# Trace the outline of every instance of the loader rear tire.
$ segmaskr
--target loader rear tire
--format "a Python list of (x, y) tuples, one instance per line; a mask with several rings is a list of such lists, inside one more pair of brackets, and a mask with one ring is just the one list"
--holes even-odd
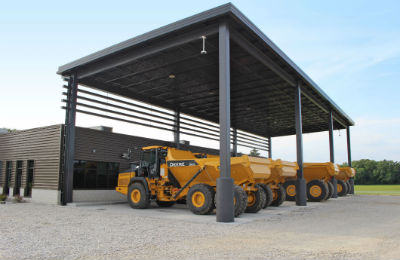
[(255, 184), (254, 186), (258, 189), (256, 191), (252, 191), (247, 195), (248, 197), (247, 207), (245, 211), (247, 213), (256, 213), (262, 209), (266, 202), (266, 194), (264, 190), (259, 184)]
[[(243, 213), (245, 212), (247, 205), (248, 198), (246, 192), (239, 186), (235, 185), (233, 186), (234, 196), (234, 216), (237, 217)], [(215, 195), (215, 207), (219, 207), (217, 206), (217, 202), (216, 193)]]
[(344, 181), (340, 180), (337, 180), (337, 195), (340, 196), (345, 196), (347, 193), (347, 186)]
[(150, 199), (143, 185), (143, 184), (137, 182), (130, 185), (128, 191), (127, 198), (129, 203), (132, 208), (139, 209), (143, 209), (148, 208), (148, 207), (150, 203)]
[(322, 180), (314, 179), (316, 180), (311, 180), (311, 181), (307, 183), (307, 196), (309, 201), (314, 202), (319, 202), (323, 200), (326, 196), (327, 193), (329, 192), (327, 188)]
[(187, 195), (187, 201), (186, 203), (188, 207), (194, 214), (199, 215), (205, 215), (210, 213), (214, 208), (214, 195), (212, 191), (213, 189), (209, 185), (203, 184), (197, 184), (195, 185), (189, 189), (189, 191)]
[(157, 200), (156, 202), (159, 207), (165, 207), (163, 208), (168, 207), (172, 207), (175, 203), (175, 201), (161, 201)]
[(237, 217), (246, 211), (247, 204), (248, 201), (247, 194), (240, 186), (234, 185), (234, 216)]
[(262, 208), (264, 209), (271, 205), (271, 204), (273, 200), (273, 194), (271, 188), (270, 189), (269, 185), (265, 184), (259, 184), (264, 190), (264, 191), (266, 195), (266, 200), (265, 204)]
[(277, 207), (281, 205), (286, 199), (286, 194), (285, 189), (281, 186), (283, 185), (278, 185), (278, 189), (274, 189), (273, 192), (274, 194), (275, 192), (274, 199), (271, 204), (271, 206), (273, 206)]
[(328, 200), (332, 197), (334, 188), (333, 184), (329, 181), (328, 182), (328, 196), (326, 200)]
[(283, 182), (283, 187), (284, 187), (286, 195), (286, 200), (289, 201), (295, 201), (296, 191), (296, 181), (294, 180), (287, 180), (284, 184)]

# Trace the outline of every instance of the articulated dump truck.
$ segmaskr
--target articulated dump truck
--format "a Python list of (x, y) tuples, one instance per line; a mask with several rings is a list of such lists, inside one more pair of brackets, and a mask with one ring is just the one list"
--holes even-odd
[[(161, 207), (171, 207), (175, 202), (186, 200), (187, 207), (195, 214), (203, 215), (211, 213), (215, 209), (216, 181), (220, 174), (219, 166), (220, 162), (219, 156), (195, 153), (174, 148), (159, 146), (151, 146), (142, 148), (140, 161), (132, 165), (130, 170), (119, 174), (117, 191), (127, 196), (130, 207), (142, 209), (148, 207), (152, 199)], [(271, 162), (267, 159), (244, 155), (231, 158), (231, 176), (234, 181), (234, 194), (235, 216), (239, 216), (242, 212), (255, 213), (267, 205), (267, 195), (263, 186), (271, 176)]]
[(350, 193), (351, 189), (351, 185), (349, 181), (349, 179), (355, 176), (355, 169), (350, 167), (340, 167), (339, 173), (337, 177), (336, 175), (337, 183), (337, 192), (338, 196), (344, 196)]
[[(321, 201), (330, 199), (332, 196), (334, 187), (330, 181), (333, 177), (337, 177), (339, 174), (339, 165), (329, 162), (325, 163), (303, 163), (303, 171), (304, 177), (307, 183), (307, 197), (309, 201), (319, 202)], [(295, 179), (288, 179), (283, 185), (286, 191), (286, 199), (294, 202), (296, 193), (295, 184), (296, 183)]]

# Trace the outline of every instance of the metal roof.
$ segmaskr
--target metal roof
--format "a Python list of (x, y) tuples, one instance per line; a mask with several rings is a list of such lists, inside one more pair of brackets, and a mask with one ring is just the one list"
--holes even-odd
[[(214, 122), (218, 122), (218, 28), (220, 21), (227, 20), (230, 26), (231, 44), (231, 115), (232, 127), (263, 136), (280, 136), (295, 134), (294, 105), (294, 87), (298, 82), (302, 85), (303, 125), (303, 133), (324, 131), (328, 130), (328, 112), (332, 109), (335, 129), (343, 129), (348, 125), (354, 125), (353, 120), (338, 107), (317, 84), (313, 81), (295, 64), (264, 34), (232, 4), (228, 3), (146, 33), (59, 67), (58, 74), (66, 76), (76, 71), (80, 84), (138, 100), (157, 106), (174, 110), (180, 106), (180, 112)], [(201, 55), (202, 35), (206, 36), (207, 55)], [(176, 77), (172, 79), (168, 76), (172, 74)]]

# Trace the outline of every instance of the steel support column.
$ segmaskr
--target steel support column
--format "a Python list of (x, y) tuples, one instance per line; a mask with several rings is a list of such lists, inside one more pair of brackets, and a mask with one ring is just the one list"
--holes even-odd
[(174, 139), (175, 147), (178, 149), (180, 149), (180, 109), (176, 109), (175, 111), (174, 120)]
[(272, 158), (272, 150), (271, 137), (268, 137), (268, 158)]
[[(331, 163), (335, 163), (334, 154), (334, 148), (333, 129), (333, 120), (332, 111), (330, 111), (329, 114), (329, 123), (328, 121), (329, 129), (329, 141), (330, 157), (330, 161)], [(333, 191), (332, 198), (336, 198), (338, 197), (337, 192), (337, 181), (335, 177), (331, 177), (331, 182), (333, 186)]]
[(64, 157), (62, 182), (61, 193), (61, 204), (65, 205), (68, 203), (72, 202), (73, 196), (72, 197), (73, 189), (73, 177), (74, 165), (75, 143), (75, 132), (76, 110), (76, 106), (78, 87), (78, 82), (77, 77), (75, 73), (70, 76), (68, 83), (68, 88), (66, 109), (66, 113), (64, 131), (64, 151), (63, 155)]
[(295, 110), (296, 132), (296, 137), (297, 159), (297, 163), (299, 167), (297, 172), (296, 189), (296, 206), (307, 206), (306, 181), (304, 178), (303, 171), (303, 150), (302, 129), (301, 94), (301, 86), (299, 82), (295, 88)]
[(233, 146), (232, 156), (236, 157), (237, 155), (237, 130), (235, 127), (233, 130), (233, 134), (232, 138)]
[[(347, 138), (347, 143), (348, 161), (348, 166), (351, 167), (352, 167), (351, 150), (350, 133), (350, 126), (347, 126), (346, 130)], [(350, 194), (354, 194), (354, 179), (352, 176), (349, 181), (351, 187)]]
[(234, 222), (233, 187), (233, 180), (230, 175), (230, 97), (230, 40), (228, 24), (224, 21), (219, 26), (219, 112), (220, 134), (220, 178), (217, 179), (217, 201), (216, 218), (217, 222)]

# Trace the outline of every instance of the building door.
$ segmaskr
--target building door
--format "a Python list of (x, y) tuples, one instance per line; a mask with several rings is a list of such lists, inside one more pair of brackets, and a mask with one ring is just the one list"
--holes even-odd
[(4, 181), (3, 194), (5, 195), (9, 195), (9, 189), (12, 176), (12, 161), (7, 161), (6, 164), (5, 183)]
[(13, 196), (20, 195), (20, 191), (22, 179), (22, 171), (23, 161), (17, 161), (16, 168), (16, 174), (15, 181), (14, 185)]
[(28, 160), (27, 163), (27, 173), (26, 186), (24, 192), (24, 197), (31, 197), (32, 195), (33, 176), (34, 172), (34, 161), (32, 160)]

